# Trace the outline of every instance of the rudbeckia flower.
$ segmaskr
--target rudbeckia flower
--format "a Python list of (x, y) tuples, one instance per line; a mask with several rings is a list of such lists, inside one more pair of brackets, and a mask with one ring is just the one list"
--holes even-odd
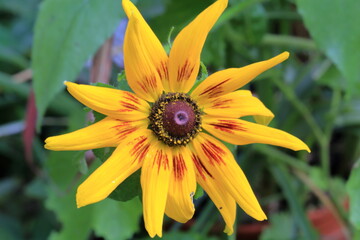
[[(128, 177), (141, 167), (142, 200), (145, 226), (150, 236), (162, 236), (162, 227), (164, 214), (182, 224), (192, 218), (194, 211), (193, 196), (196, 190), (197, 182), (205, 190), (216, 206), (226, 222), (225, 232), (231, 235), (236, 215), (236, 203), (250, 216), (260, 221), (265, 220), (266, 216), (260, 206), (244, 174), (231, 153), (222, 141), (238, 145), (254, 143), (270, 144), (296, 150), (309, 150), (306, 144), (297, 138), (283, 131), (265, 126), (275, 116), (249, 91), (239, 89), (260, 74), (287, 59), (289, 54), (285, 52), (271, 59), (240, 68), (233, 68), (220, 71), (211, 75), (191, 91), (198, 75), (201, 51), (208, 33), (227, 5), (227, 0), (218, 0), (201, 13), (177, 35), (168, 57), (163, 47), (136, 7), (128, 0), (122, 0), (123, 7), (129, 19), (124, 41), (124, 62), (127, 81), (134, 93), (115, 89), (66, 82), (67, 89), (77, 100), (92, 109), (107, 116), (103, 120), (74, 132), (46, 139), (46, 148), (53, 150), (84, 150), (108, 147), (117, 147), (111, 156), (78, 187), (76, 198), (78, 208), (103, 200)], [(249, 122), (239, 118), (253, 115), (257, 123)]]

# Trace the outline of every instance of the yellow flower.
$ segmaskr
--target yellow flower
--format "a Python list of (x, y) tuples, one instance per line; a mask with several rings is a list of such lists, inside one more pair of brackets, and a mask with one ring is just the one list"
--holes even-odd
[[(159, 41), (134, 5), (128, 0), (123, 0), (123, 7), (129, 19), (124, 42), (124, 59), (127, 80), (134, 93), (113, 89), (66, 82), (67, 90), (80, 102), (107, 117), (99, 122), (71, 133), (48, 138), (45, 147), (52, 150), (83, 150), (107, 147), (117, 147), (112, 155), (79, 186), (76, 197), (78, 207), (98, 202), (106, 198), (120, 183), (141, 167), (141, 185), (145, 227), (151, 237), (162, 236), (163, 213), (178, 222), (187, 222), (194, 214), (193, 196), (198, 182), (212, 199), (226, 223), (225, 232), (231, 235), (236, 214), (236, 202), (249, 215), (260, 221), (266, 218), (244, 174), (231, 153), (220, 140), (239, 145), (254, 143), (270, 144), (297, 150), (309, 150), (306, 144), (297, 138), (285, 132), (265, 126), (275, 115), (247, 90), (237, 90), (263, 72), (287, 59), (289, 54), (285, 52), (271, 59), (240, 68), (227, 69), (212, 74), (189, 94), (198, 74), (201, 51), (208, 33), (227, 5), (227, 0), (218, 0), (200, 14), (177, 35), (168, 57)], [(259, 124), (239, 119), (239, 117), (253, 115)]]

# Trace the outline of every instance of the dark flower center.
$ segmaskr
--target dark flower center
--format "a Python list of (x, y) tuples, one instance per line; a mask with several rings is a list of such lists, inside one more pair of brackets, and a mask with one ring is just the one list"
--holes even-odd
[(181, 145), (185, 145), (190, 142), (193, 138), (201, 129), (201, 123), (200, 112), (197, 105), (187, 94), (181, 93), (168, 93), (162, 95), (154, 104), (149, 116), (150, 122), (149, 128), (157, 135), (158, 139), (170, 146)]

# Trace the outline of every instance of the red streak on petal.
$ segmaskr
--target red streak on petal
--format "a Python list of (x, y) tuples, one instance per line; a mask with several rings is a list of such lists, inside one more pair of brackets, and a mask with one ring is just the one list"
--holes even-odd
[(117, 130), (118, 138), (119, 140), (123, 140), (126, 136), (134, 132), (139, 128), (134, 126), (129, 122), (125, 121), (119, 121), (119, 124), (115, 126), (111, 127), (114, 128)]
[(233, 102), (233, 99), (219, 98), (214, 101), (212, 106), (211, 107), (211, 108), (220, 109), (228, 108), (230, 107), (229, 104)]
[(118, 109), (119, 112), (129, 112), (134, 110), (138, 110), (138, 106), (135, 105), (128, 102), (122, 101), (118, 102), (120, 103), (122, 107), (125, 107), (121, 109)]
[(159, 149), (158, 151), (157, 149), (154, 160), (153, 165), (155, 168), (155, 164), (157, 165), (158, 169), (158, 174), (162, 166), (164, 170), (170, 169), (169, 168), (169, 162), (167, 154), (166, 154), (161, 150)]
[(166, 61), (162, 61), (160, 66), (157, 70), (158, 73), (161, 79), (169, 79), (168, 72), (167, 63)]
[(212, 165), (217, 164), (221, 164), (221, 163), (225, 165), (226, 164), (224, 160), (223, 161), (223, 156), (224, 156), (226, 152), (218, 146), (215, 144), (209, 141), (205, 141), (202, 145), (201, 143), (201, 147), (204, 153), (207, 157)]
[(199, 157), (197, 155), (193, 154), (192, 155), (192, 159), (198, 171), (197, 171), (204, 180), (206, 180), (206, 175), (210, 176), (212, 179), (212, 176), (206, 168)]
[(173, 161), (174, 175), (176, 180), (182, 180), (185, 174), (185, 172), (187, 169), (183, 156), (181, 154), (173, 156)]
[(136, 139), (134, 139), (138, 141), (133, 147), (130, 151), (130, 155), (133, 156), (134, 156), (134, 161), (138, 160), (140, 162), (144, 159), (149, 149), (150, 144), (146, 143), (148, 144), (145, 143), (147, 139), (145, 136), (140, 136), (140, 137)]
[(156, 79), (155, 75), (150, 75), (152, 76), (148, 76), (144, 79), (146, 79), (146, 84), (153, 89), (156, 89), (157, 85)]
[(211, 98), (219, 96), (223, 91), (223, 85), (231, 79), (229, 78), (225, 80), (224, 80), (219, 83), (218, 84), (207, 87), (203, 92), (198, 95), (201, 96), (207, 94), (208, 94), (208, 97)]
[(145, 145), (142, 149), (141, 152), (137, 157), (138, 161), (140, 162), (144, 159), (148, 152), (150, 145), (151, 144), (149, 144)]
[(246, 131), (246, 128), (242, 127), (241, 124), (236, 122), (237, 121), (229, 120), (218, 120), (218, 122), (216, 123), (212, 123), (208, 124), (215, 127), (214, 128), (224, 132), (231, 133), (235, 132), (234, 131), (234, 130), (239, 131)]
[(193, 71), (194, 67), (193, 65), (191, 68), (189, 60), (186, 60), (183, 66), (178, 69), (177, 80), (179, 82), (183, 82), (181, 81), (189, 79)]
[(150, 75), (152, 76), (145, 76), (143, 81), (138, 81), (137, 83), (141, 88), (144, 92), (148, 92), (156, 89), (157, 88), (157, 84), (155, 75)]
[(130, 93), (125, 91), (124, 94), (124, 96), (123, 97), (129, 101), (134, 102), (132, 103), (138, 104), (140, 103), (139, 98), (134, 95)]

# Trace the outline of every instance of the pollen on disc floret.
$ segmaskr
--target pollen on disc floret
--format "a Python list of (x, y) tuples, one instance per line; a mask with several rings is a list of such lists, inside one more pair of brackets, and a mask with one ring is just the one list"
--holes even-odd
[(162, 94), (154, 104), (149, 115), (150, 123), (149, 127), (161, 141), (170, 146), (185, 145), (190, 142), (201, 129), (201, 113), (195, 101), (190, 98), (190, 96), (184, 93), (170, 93)]

